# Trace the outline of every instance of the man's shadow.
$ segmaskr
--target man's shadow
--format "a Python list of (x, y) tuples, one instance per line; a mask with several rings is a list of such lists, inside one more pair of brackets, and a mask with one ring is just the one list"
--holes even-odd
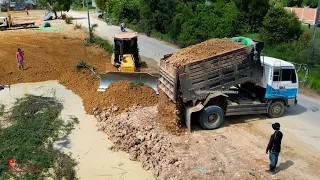
[(275, 173), (278, 173), (279, 171), (283, 171), (294, 165), (294, 162), (290, 160), (288, 160), (285, 162), (280, 163), (278, 167), (277, 168)]

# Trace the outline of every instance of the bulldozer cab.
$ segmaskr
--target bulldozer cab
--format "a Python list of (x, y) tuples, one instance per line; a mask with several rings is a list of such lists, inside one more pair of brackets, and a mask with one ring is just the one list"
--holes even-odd
[(124, 57), (124, 55), (132, 55), (134, 59), (135, 64), (138, 65), (140, 61), (139, 57), (139, 53), (137, 41), (137, 33), (133, 32), (119, 32), (121, 33), (117, 33), (114, 37), (114, 43), (113, 48), (114, 56), (116, 64), (120, 64)]

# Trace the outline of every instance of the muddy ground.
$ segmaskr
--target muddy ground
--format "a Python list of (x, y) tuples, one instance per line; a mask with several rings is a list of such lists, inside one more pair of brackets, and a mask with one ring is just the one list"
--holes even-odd
[[(153, 169), (154, 174), (160, 178), (182, 179), (320, 179), (320, 174), (317, 168), (320, 164), (319, 151), (315, 150), (301, 142), (289, 142), (285, 140), (283, 144), (283, 151), (280, 156), (279, 163), (279, 172), (272, 177), (263, 171), (268, 167), (268, 155), (264, 154), (269, 137), (272, 133), (271, 125), (272, 121), (262, 116), (229, 117), (223, 127), (213, 131), (204, 131), (197, 127), (192, 134), (188, 133), (181, 136), (176, 136), (168, 133), (158, 122), (156, 101), (152, 101), (143, 105), (152, 107), (138, 107), (130, 111), (115, 116), (114, 114), (104, 115), (104, 119), (99, 118), (99, 129), (107, 133), (114, 144), (114, 150), (122, 150), (131, 153), (131, 158), (142, 162), (143, 167)], [(17, 30), (0, 32), (1, 43), (0, 48), (0, 84), (12, 84), (24, 82), (36, 82), (48, 80), (57, 80), (82, 98), (87, 113), (92, 113), (93, 108), (107, 109), (114, 104), (119, 106), (117, 110), (121, 109), (122, 104), (117, 104), (116, 97), (111, 103), (107, 93), (97, 92), (99, 82), (90, 80), (91, 71), (85, 70), (76, 73), (72, 71), (75, 64), (81, 59), (96, 67), (98, 72), (104, 72), (110, 68), (114, 68), (104, 64), (111, 58), (104, 50), (96, 46), (84, 46), (86, 35), (85, 30), (74, 30), (72, 25), (67, 25), (61, 20), (50, 21), (53, 27), (65, 27), (64, 31), (49, 32), (26, 30)], [(15, 58), (15, 53), (18, 46), (25, 51), (25, 71), (19, 72)], [(45, 12), (30, 11), (31, 16), (40, 18)], [(154, 134), (155, 138), (150, 140), (142, 141), (148, 138), (148, 133)], [(138, 105), (134, 102), (125, 106)], [(139, 143), (135, 144), (138, 139), (143, 140)], [(43, 23), (39, 20), (38, 23), (41, 27)], [(133, 128), (137, 133), (133, 135)], [(289, 138), (289, 133), (284, 136)], [(151, 100), (155, 97), (151, 95)], [(142, 144), (146, 148), (141, 148)], [(158, 151), (162, 153), (160, 157)], [(160, 150), (164, 147), (165, 151)]]

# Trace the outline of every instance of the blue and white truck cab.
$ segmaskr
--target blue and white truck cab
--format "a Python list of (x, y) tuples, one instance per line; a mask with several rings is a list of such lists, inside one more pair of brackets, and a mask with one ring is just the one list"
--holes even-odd
[(295, 105), (297, 104), (297, 97), (299, 85), (298, 76), (295, 67), (292, 63), (282, 60), (270, 57), (262, 56), (261, 62), (263, 69), (263, 75), (260, 83), (258, 84), (262, 87), (266, 89), (265, 98), (271, 100), (278, 99), (284, 102), (286, 106)]

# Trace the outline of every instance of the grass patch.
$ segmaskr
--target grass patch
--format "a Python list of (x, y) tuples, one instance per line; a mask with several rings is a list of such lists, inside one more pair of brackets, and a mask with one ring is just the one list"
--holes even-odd
[(75, 31), (77, 29), (82, 29), (82, 24), (80, 23), (79, 25), (76, 21), (76, 23), (74, 27)]
[[(8, 119), (12, 120), (12, 125), (4, 129), (1, 129), (0, 140), (0, 162), (0, 179), (8, 179), (12, 178), (17, 179), (31, 180), (38, 179), (45, 179), (46, 177), (50, 177), (54, 179), (68, 179), (72, 180), (76, 179), (76, 172), (74, 168), (77, 163), (70, 156), (57, 151), (53, 147), (54, 142), (68, 135), (72, 130), (74, 126), (74, 122), (66, 123), (59, 118), (63, 105), (53, 98), (39, 96), (27, 95), (26, 97), (18, 99), (14, 106), (11, 109)], [(14, 158), (16, 162), (14, 166), (35, 166), (44, 172), (41, 173), (8, 173), (9, 165), (6, 163), (9, 158)]]
[(100, 77), (95, 70), (96, 70), (96, 68), (92, 66), (87, 64), (84, 60), (79, 60), (81, 61), (78, 61), (75, 65), (73, 69), (74, 72), (78, 72), (80, 69), (84, 68), (88, 69), (92, 71), (92, 73), (90, 77), (91, 82), (92, 81), (95, 81), (100, 80)]
[(96, 36), (94, 39), (95, 43), (94, 44), (98, 45), (102, 48), (106, 50), (108, 53), (112, 53), (113, 52), (113, 48), (111, 44), (106, 40), (100, 37)]
[(68, 24), (72, 24), (73, 22), (73, 17), (70, 16), (65, 18), (65, 23)]
[(4, 114), (4, 110), (5, 106), (2, 104), (0, 104), (0, 116), (3, 116)]
[(141, 86), (144, 84), (140, 81), (133, 81), (135, 82), (130, 82), (130, 87)]

